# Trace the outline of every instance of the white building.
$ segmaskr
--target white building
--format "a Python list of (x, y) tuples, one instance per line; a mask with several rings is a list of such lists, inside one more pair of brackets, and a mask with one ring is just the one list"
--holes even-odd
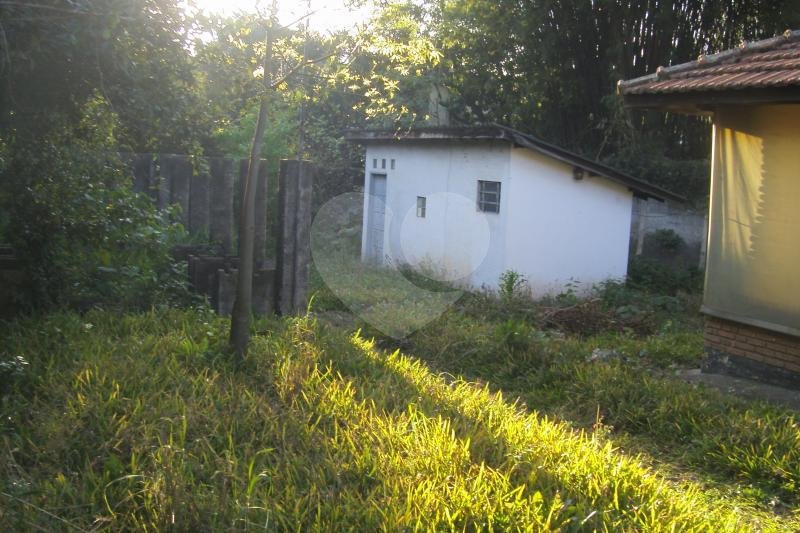
[(569, 288), (579, 292), (609, 278), (620, 279), (626, 276), (633, 196), (680, 199), (672, 194), (603, 165), (500, 125), (463, 128), (423, 128), (404, 131), (364, 131), (351, 133), (347, 139), (366, 145), (365, 195), (362, 240), (362, 259), (386, 266), (406, 264), (420, 268), (441, 279), (474, 287), (496, 288), (501, 274), (511, 269), (526, 277), (535, 296), (555, 294)]

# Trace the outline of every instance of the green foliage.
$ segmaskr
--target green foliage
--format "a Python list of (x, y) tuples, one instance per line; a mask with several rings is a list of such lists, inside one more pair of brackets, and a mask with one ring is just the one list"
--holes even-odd
[[(710, 163), (708, 157), (711, 148), (708, 133), (711, 127), (709, 123), (702, 121), (691, 128), (691, 134), (696, 136), (693, 153), (685, 153), (669, 145), (670, 141), (658, 138), (657, 126), (652, 126), (656, 133), (650, 132), (643, 135), (636, 135), (630, 132), (628, 142), (622, 143), (618, 150), (603, 156), (604, 162), (614, 167), (624, 169), (630, 174), (659, 185), (680, 194), (699, 207), (707, 206), (710, 178)], [(680, 129), (690, 129), (687, 125)]]
[(398, 270), (402, 273), (403, 277), (412, 283), (417, 287), (433, 292), (445, 292), (454, 290), (454, 287), (450, 284), (441, 280), (434, 270), (406, 264), (399, 265)]
[[(13, 192), (6, 187), (0, 186), (0, 246), (7, 245), (9, 241), (9, 234), (8, 230), (9, 222), (9, 214), (4, 207), (10, 203), (10, 199)], [(9, 155), (8, 150), (9, 148), (6, 139), (0, 134), (0, 172), (8, 166), (8, 161)]]
[[(610, 440), (625, 450), (653, 458), (655, 468), (702, 481), (704, 488), (730, 503), (748, 508), (765, 519), (775, 511), (789, 511), (782, 529), (792, 530), (798, 518), (789, 516), (799, 503), (795, 488), (800, 478), (796, 441), (800, 436), (796, 414), (764, 404), (744, 401), (675, 379), (675, 370), (698, 367), (703, 350), (702, 324), (697, 293), (669, 295), (639, 289), (628, 283), (610, 281), (598, 286), (588, 299), (574, 297), (574, 301), (514, 302), (486, 293), (466, 293), (455, 306), (400, 342), (376, 333), (381, 346), (412, 351), (444, 375), (462, 376), (467, 380), (490, 384), (512, 397), (519, 397), (527, 407), (562, 419)], [(373, 301), (381, 300), (390, 289), (371, 284)], [(343, 323), (340, 307), (334, 321)]]
[[(295, 146), (293, 135), (297, 126), (296, 119), (298, 111), (296, 104), (289, 102), (273, 102), (263, 142), (262, 158), (267, 159), (272, 171), (270, 175), (275, 176), (279, 164), (279, 160), (289, 158)], [(221, 153), (231, 157), (248, 158), (255, 128), (258, 111), (258, 107), (252, 107), (245, 110), (243, 115), (239, 119), (235, 127), (221, 128), (216, 131), (213, 138), (216, 145)]]
[(437, 33), (440, 29), (433, 24), (438, 16), (438, 6), (424, 2), (389, 1), (383, 5), (361, 37), (364, 42), (362, 52), (355, 63), (344, 74), (346, 81), (360, 96), (356, 109), (362, 111), (374, 126), (390, 127), (423, 123), (428, 119), (428, 99), (434, 85), (441, 83), (442, 76), (437, 68), (442, 57), (440, 48), (436, 45)]
[[(360, 148), (344, 140), (342, 134), (345, 129), (364, 126), (364, 114), (352, 111), (362, 97), (348, 89), (346, 79), (347, 65), (340, 60), (353, 45), (351, 37), (343, 34), (327, 36), (304, 32), (300, 29), (276, 28), (273, 49), (273, 64), (277, 79), (285, 78), (270, 95), (270, 109), (264, 139), (263, 156), (271, 167), (271, 175), (277, 175), (278, 159), (304, 157), (313, 161), (318, 170), (314, 185), (317, 205), (334, 196), (352, 190), (353, 176), (361, 173), (359, 158)], [(214, 117), (214, 131), (207, 149), (213, 153), (247, 155), (252, 139), (260, 92), (261, 66), (263, 62), (265, 30), (264, 22), (258, 16), (242, 14), (236, 17), (208, 21), (207, 25), (215, 39), (198, 45), (197, 60), (204, 75), (204, 85)], [(299, 149), (301, 106), (305, 108), (303, 125), (303, 150)], [(304, 54), (313, 62), (301, 69), (297, 68)]]
[(513, 270), (507, 270), (500, 274), (498, 286), (498, 292), (501, 298), (508, 301), (512, 301), (521, 298), (530, 297), (530, 288), (527, 280), (525, 276)]
[[(297, 109), (293, 103), (280, 101), (276, 97), (270, 106), (271, 110), (264, 134), (261, 156), (263, 160), (261, 164), (266, 166), (267, 180), (267, 224), (269, 228), (276, 228), (278, 216), (278, 179), (281, 159), (292, 159), (296, 157), (295, 137)], [(253, 106), (242, 111), (243, 114), (236, 123), (218, 128), (213, 135), (214, 150), (228, 157), (249, 159), (250, 151), (255, 130), (259, 107)], [(268, 232), (269, 245), (274, 246), (273, 241), (276, 237), (273, 232)], [(238, 196), (234, 200), (238, 212), (240, 199)], [(238, 243), (238, 232), (234, 232), (235, 237)]]
[(629, 262), (628, 269), (628, 282), (634, 286), (665, 295), (676, 295), (679, 291), (692, 292), (699, 292), (702, 288), (703, 278), (702, 273), (695, 268), (680, 268), (652, 259), (636, 256), (632, 256)]
[[(384, 352), (358, 334), (345, 334), (306, 317), (255, 324), (274, 333), (257, 336), (240, 372), (221, 354), (228, 322), (202, 311), (182, 312), (171, 310), (136, 315), (60, 314), (3, 325), (0, 359), (23, 353), (30, 362), (27, 379), (18, 380), (2, 401), (0, 453), (0, 519), (11, 529), (93, 528), (100, 524), (110, 529), (246, 529), (255, 526), (279, 529), (498, 529), (695, 530), (790, 529), (798, 523), (790, 517), (771, 517), (739, 499), (729, 502), (695, 481), (668, 481), (658, 465), (649, 468), (606, 437), (607, 431), (575, 430), (569, 424), (532, 411), (483, 385), (433, 371), (418, 359), (395, 352)], [(619, 383), (613, 363), (584, 367), (597, 378), (574, 377), (592, 388), (584, 395), (617, 395), (621, 415), (649, 396), (694, 415), (729, 404), (732, 409), (714, 420), (717, 430), (756, 420), (737, 418), (741, 405), (722, 403), (718, 396), (679, 385), (652, 385), (638, 392), (639, 379)], [(786, 458), (787, 475), (793, 476), (797, 448), (784, 449), (791, 431), (792, 416), (754, 406), (761, 438)], [(553, 374), (553, 387), (568, 385), (559, 393), (568, 398), (579, 389), (570, 386), (564, 375)], [(544, 402), (553, 389), (532, 386), (526, 398), (530, 407), (540, 394)], [(533, 347), (556, 343), (551, 348), (573, 353), (570, 341), (541, 339)], [(668, 406), (650, 402), (659, 417), (670, 418)], [(730, 450), (738, 460), (753, 456), (737, 447)], [(443, 352), (440, 363), (459, 350), (454, 347)], [(536, 373), (522, 373), (518, 380), (536, 380)], [(512, 359), (497, 357), (499, 366), (511, 364)], [(603, 401), (602, 415), (612, 418)]]
[(659, 229), (652, 233), (651, 237), (659, 248), (665, 251), (671, 251), (673, 252), (678, 250), (686, 244), (683, 238), (673, 230), (669, 229)]
[[(544, 330), (554, 330), (583, 337), (608, 331), (627, 332), (644, 335), (656, 332), (658, 323), (670, 320), (677, 326), (698, 325), (699, 291), (693, 286), (691, 291), (680, 290), (672, 294), (663, 292), (663, 287), (657, 286), (653, 289), (633, 283), (610, 280), (595, 286), (589, 294), (579, 295), (574, 284), (568, 284), (565, 291), (553, 297), (534, 300), (527, 284), (519, 274), (511, 271), (503, 275), (500, 291), (472, 290), (450, 285), (409, 267), (402, 268), (402, 272), (371, 267), (351, 257), (335, 256), (335, 251), (325, 246), (342, 247), (342, 241), (332, 236), (321, 241), (314, 232), (312, 237), (315, 253), (320, 252), (322, 257), (338, 257), (333, 261), (326, 259), (325, 279), (314, 269), (311, 286), (315, 288), (314, 309), (320, 311), (351, 311), (356, 314), (369, 311), (376, 304), (385, 308), (388, 314), (383, 318), (392, 323), (405, 324), (409, 319), (424, 326), (451, 306), (471, 318), (499, 323), (520, 321)], [(456, 299), (434, 314), (432, 306), (439, 294), (455, 293)], [(427, 310), (415, 316), (407, 315), (409, 299)], [(368, 330), (372, 334), (381, 335), (380, 331)]]
[(520, 320), (510, 319), (497, 325), (494, 331), (494, 337), (497, 341), (505, 350), (505, 352), (511, 355), (522, 353), (526, 350), (530, 349), (531, 345), (532, 329), (528, 324)]
[(4, 359), (0, 359), (0, 397), (9, 393), (13, 385), (24, 375), (29, 364), (24, 357), (18, 355)]
[(178, 0), (73, 0), (52, 5), (30, 2), (5, 3), (2, 7), (2, 39), (4, 53), (0, 55), (0, 129), (7, 135), (13, 134), (32, 143), (50, 132), (52, 116), (78, 121), (81, 114), (83, 102), (99, 91), (120, 117), (121, 127), (118, 136), (132, 151), (172, 153), (197, 153), (207, 121), (189, 50), (192, 21), (187, 19)]
[(668, 295), (658, 292), (650, 292), (620, 281), (609, 280), (596, 286), (596, 293), (606, 308), (617, 309), (624, 307), (638, 306), (650, 313), (662, 311), (660, 318), (664, 320), (684, 315), (691, 316), (697, 311), (699, 292), (677, 295)]
[(184, 272), (170, 259), (170, 247), (185, 235), (180, 225), (171, 221), (170, 213), (156, 211), (149, 198), (132, 192), (129, 173), (116, 156), (116, 118), (102, 98), (96, 97), (85, 104), (82, 120), (74, 127), (64, 125), (53, 129), (35, 146), (12, 140), (9, 146), (9, 156), (2, 169), (3, 209), (8, 215), (7, 236), (31, 278), (27, 302), (36, 306), (56, 304), (76, 305), (82, 307), (98, 304), (125, 307), (144, 307), (185, 295)]
[(655, 456), (665, 452), (670, 457), (678, 457), (675, 451), (681, 450), (680, 462), (704, 472), (711, 478), (742, 480), (744, 487), (740, 490), (749, 490), (762, 505), (774, 504), (773, 498), (792, 506), (798, 504), (796, 488), (800, 472), (796, 465), (797, 417), (790, 412), (765, 405), (750, 405), (711, 391), (695, 389), (678, 382), (653, 378), (635, 367), (614, 362), (576, 368), (560, 384), (564, 393), (573, 395), (572, 406), (586, 411), (599, 404), (604, 421), (620, 432), (647, 438), (646, 445)]
[(800, 23), (800, 13), (792, 0), (748, 2), (701, 2), (697, 0), (675, 0), (654, 5), (648, 0), (625, 2), (499, 2), (492, 0), (460, 0), (445, 2), (425, 1), (427, 29), (441, 56), (441, 71), (447, 73), (443, 83), (452, 91), (451, 114), (464, 123), (502, 123), (541, 137), (553, 143), (608, 162), (628, 172), (685, 195), (702, 204), (707, 196), (708, 162), (711, 129), (707, 119), (654, 112), (624, 111), (615, 91), (617, 81), (651, 73), (661, 66), (691, 61), (699, 55), (734, 47), (743, 39), (751, 40), (770, 37)]

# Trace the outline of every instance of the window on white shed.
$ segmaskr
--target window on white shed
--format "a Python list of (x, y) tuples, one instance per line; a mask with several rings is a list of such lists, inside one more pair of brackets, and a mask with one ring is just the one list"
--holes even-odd
[(478, 208), (480, 211), (494, 213), (499, 213), (500, 209), (500, 201), (501, 183), (496, 181), (478, 180)]
[(426, 218), (426, 197), (417, 196), (417, 200), (416, 211), (417, 217), (422, 218)]

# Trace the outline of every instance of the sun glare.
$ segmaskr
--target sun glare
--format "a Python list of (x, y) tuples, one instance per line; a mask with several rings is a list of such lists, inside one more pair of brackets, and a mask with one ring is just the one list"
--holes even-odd
[[(316, 31), (324, 32), (355, 29), (357, 25), (367, 20), (375, 7), (369, 2), (359, 8), (350, 8), (340, 0), (282, 1), (278, 0), (278, 18), (282, 24), (290, 24), (302, 18), (304, 21), (306, 15), (311, 12), (308, 18), (311, 28)], [(195, 6), (205, 12), (229, 15), (240, 13), (265, 12), (271, 7), (271, 0), (194, 0)]]

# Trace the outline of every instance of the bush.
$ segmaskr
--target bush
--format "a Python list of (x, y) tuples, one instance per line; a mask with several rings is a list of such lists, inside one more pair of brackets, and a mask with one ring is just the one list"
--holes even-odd
[(510, 319), (497, 325), (494, 330), (494, 339), (509, 355), (520, 354), (531, 347), (532, 329), (527, 323), (519, 320)]
[(17, 355), (10, 358), (0, 357), (0, 398), (10, 390), (13, 385), (24, 373), (29, 364), (24, 357)]
[(185, 236), (182, 227), (172, 220), (172, 212), (158, 212), (148, 197), (132, 192), (130, 174), (115, 154), (117, 149), (115, 133), (116, 118), (108, 109), (104, 100), (96, 98), (87, 102), (82, 119), (74, 126), (64, 119), (36, 144), (15, 139), (8, 143), (8, 157), (4, 158), (0, 173), (4, 190), (0, 196), (8, 217), (6, 235), (30, 276), (31, 283), (25, 292), (27, 303), (37, 307), (62, 304), (83, 307), (99, 304), (120, 307), (143, 307), (186, 294), (182, 269), (170, 258), (170, 247)]
[(702, 290), (703, 279), (702, 272), (695, 268), (676, 268), (651, 259), (635, 256), (630, 259), (628, 270), (628, 283), (634, 287), (644, 289), (661, 294), (674, 295), (680, 291), (689, 292), (698, 292)]
[(660, 229), (648, 235), (661, 250), (674, 252), (686, 245), (685, 240), (672, 229)]

